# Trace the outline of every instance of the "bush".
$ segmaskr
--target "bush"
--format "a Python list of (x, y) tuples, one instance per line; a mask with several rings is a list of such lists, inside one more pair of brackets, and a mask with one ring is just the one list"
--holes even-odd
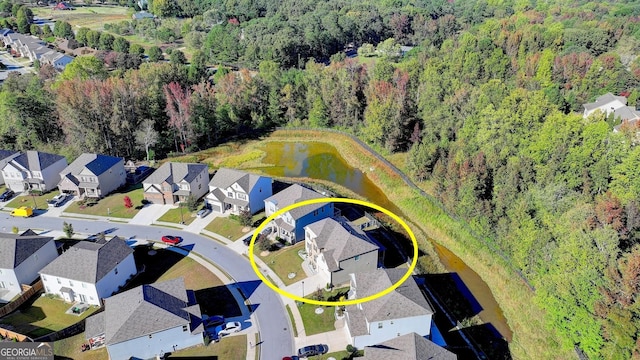
[(350, 344), (349, 343), (346, 347), (346, 351), (350, 353), (355, 353), (353, 352), (357, 351), (357, 348), (356, 348)]

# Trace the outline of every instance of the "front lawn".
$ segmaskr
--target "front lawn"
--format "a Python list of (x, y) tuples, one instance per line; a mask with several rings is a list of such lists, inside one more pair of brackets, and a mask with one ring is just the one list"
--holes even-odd
[(352, 358), (350, 357), (350, 353), (345, 350), (341, 350), (343, 351), (339, 351), (328, 353), (326, 354), (313, 357), (313, 360), (326, 360), (330, 358), (333, 358), (339, 360), (349, 359), (356, 358), (364, 356), (364, 351), (360, 350), (356, 352)]
[[(258, 256), (262, 251), (258, 248), (254, 248), (254, 253), (271, 268), (286, 285), (290, 285), (307, 277), (302, 267), (302, 259), (298, 254), (298, 250), (304, 250), (304, 242), (300, 242), (292, 246), (288, 246), (278, 250), (271, 252), (266, 256)], [(295, 273), (297, 275), (291, 279), (287, 276), (291, 273)]]
[[(72, 213), (121, 218), (133, 218), (142, 206), (142, 201), (144, 197), (143, 190), (140, 184), (136, 187), (126, 189), (121, 192), (117, 192), (99, 200), (96, 204), (89, 206), (88, 204), (84, 205), (80, 205), (78, 201), (72, 203), (65, 209), (65, 213)], [(133, 205), (131, 208), (126, 208), (124, 200), (125, 196), (129, 196)]]
[(92, 306), (79, 316), (64, 313), (73, 305), (51, 296), (40, 296), (27, 308), (23, 304), (23, 310), (17, 311), (1, 319), (0, 320), (0, 326), (6, 328), (7, 326), (17, 332), (34, 338), (63, 329), (78, 322), (95, 311), (98, 307)]
[(242, 231), (245, 227), (236, 220), (232, 219), (228, 217), (217, 217), (204, 228), (207, 230), (213, 232), (233, 241), (234, 241), (247, 233)]
[(48, 207), (47, 200), (51, 199), (55, 196), (59, 194), (59, 190), (55, 190), (41, 195), (28, 195), (30, 194), (19, 195), (13, 198), (5, 207), (10, 208), (18, 208), (24, 206), (31, 207), (37, 209), (47, 209)]
[(169, 210), (158, 219), (158, 221), (173, 223), (179, 224), (183, 222), (185, 226), (193, 222), (196, 217), (196, 212), (191, 212), (185, 207), (176, 207), (178, 208), (173, 208)]
[(169, 358), (177, 359), (182, 358), (192, 358), (190, 359), (202, 358), (232, 360), (246, 360), (247, 352), (247, 335), (239, 335), (235, 336), (229, 336), (216, 343), (212, 342), (207, 346), (198, 346), (177, 351), (170, 354)]
[[(183, 277), (185, 281), (185, 285), (187, 289), (196, 290), (225, 285), (218, 277), (203, 266), (191, 258), (185, 257), (173, 266), (155, 281), (158, 282)], [(193, 275), (197, 273), (197, 277)]]
[(84, 332), (68, 338), (62, 339), (54, 342), (53, 346), (54, 350), (54, 355), (58, 357), (77, 360), (108, 360), (108, 354), (105, 346), (98, 349), (84, 352), (80, 350), (83, 343), (87, 343)]
[[(335, 307), (331, 306), (319, 306), (304, 303), (298, 307), (304, 326), (306, 336), (327, 332), (335, 330), (335, 316), (334, 318)], [(315, 313), (316, 308), (323, 308), (325, 311), (320, 314)]]

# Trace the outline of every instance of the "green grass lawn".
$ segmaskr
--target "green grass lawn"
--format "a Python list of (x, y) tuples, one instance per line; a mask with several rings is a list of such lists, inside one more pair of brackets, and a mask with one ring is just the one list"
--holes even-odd
[(196, 212), (191, 212), (185, 207), (181, 207), (183, 208), (177, 207), (179, 208), (170, 209), (163, 215), (157, 220), (159, 221), (180, 224), (183, 220), (184, 225), (188, 225), (194, 221), (196, 217)]
[(80, 316), (65, 314), (65, 311), (69, 309), (72, 305), (64, 302), (60, 299), (47, 296), (43, 296), (36, 299), (30, 307), (21, 311), (17, 311), (1, 319), (0, 320), (0, 326), (4, 327), (7, 325), (11, 326), (15, 331), (34, 338), (63, 329), (77, 322), (86, 317), (95, 311), (98, 307), (91, 307)]
[(36, 205), (35, 208), (40, 209), (47, 209), (48, 207), (47, 200), (51, 199), (55, 196), (59, 194), (59, 190), (55, 190), (45, 194), (32, 196), (27, 194), (14, 197), (6, 206), (8, 208), (18, 208), (24, 206), (26, 206), (34, 208), (34, 200)]
[[(113, 193), (106, 197), (98, 201), (98, 203), (92, 206), (80, 205), (77, 200), (71, 204), (65, 209), (65, 213), (73, 213), (121, 218), (133, 218), (138, 212), (142, 205), (143, 195), (143, 189), (139, 184), (137, 188), (127, 189), (121, 192)], [(128, 209), (124, 206), (124, 196), (129, 196), (133, 204), (133, 207)]]
[[(304, 325), (305, 333), (307, 336), (335, 330), (335, 316), (334, 318), (335, 307), (331, 306), (330, 307), (314, 305), (304, 303), (298, 307)], [(314, 309), (321, 307), (325, 310), (322, 314), (316, 314)]]
[(175, 358), (175, 359), (188, 357), (192, 359), (198, 358), (202, 358), (232, 360), (246, 360), (247, 352), (247, 335), (238, 335), (225, 337), (216, 343), (214, 341), (207, 346), (198, 346), (187, 349), (180, 350), (173, 353), (168, 358)]
[[(350, 359), (350, 353), (345, 350), (340, 351), (332, 352), (323, 355), (315, 356), (309, 359), (316, 360), (326, 360), (330, 358), (333, 358), (337, 360)], [(357, 352), (353, 358), (356, 358), (364, 356), (364, 351), (361, 350)], [(332, 350), (336, 350), (334, 349), (329, 349)]]
[[(254, 253), (271, 268), (286, 285), (289, 285), (300, 280), (304, 279), (306, 275), (301, 265), (303, 261), (301, 257), (297, 254), (299, 250), (304, 250), (304, 242), (301, 242), (295, 245), (286, 247), (270, 253), (266, 256), (262, 257), (258, 248), (254, 249)], [(289, 273), (296, 273), (295, 277), (291, 279), (287, 278)]]
[(94, 30), (102, 30), (105, 23), (114, 23), (126, 20), (130, 20), (133, 10), (125, 7), (113, 6), (88, 6), (84, 7), (77, 7), (73, 10), (67, 11), (52, 10), (52, 7), (33, 7), (31, 8), (35, 16), (49, 18), (54, 21), (60, 20), (68, 22), (74, 27), (87, 27)]
[(247, 233), (242, 231), (244, 227), (237, 221), (228, 217), (217, 217), (206, 226), (205, 229), (212, 232), (216, 233), (228, 239), (236, 241), (235, 240)]
[(292, 326), (293, 333), (294, 337), (297, 337), (298, 335), (296, 324), (293, 316), (292, 311), (289, 305), (287, 303), (286, 308), (287, 312), (289, 316)]
[(84, 332), (73, 336), (60, 340), (54, 342), (53, 346), (54, 350), (54, 355), (69, 359), (80, 360), (105, 360), (109, 359), (106, 347), (104, 347), (94, 350), (82, 352), (81, 349), (81, 345), (86, 342)]
[[(198, 290), (224, 285), (224, 283), (214, 274), (209, 271), (203, 266), (191, 258), (185, 257), (174, 265), (155, 281), (158, 282), (183, 277), (185, 280), (185, 285), (187, 289)], [(197, 274), (197, 276), (193, 276), (193, 274)]]

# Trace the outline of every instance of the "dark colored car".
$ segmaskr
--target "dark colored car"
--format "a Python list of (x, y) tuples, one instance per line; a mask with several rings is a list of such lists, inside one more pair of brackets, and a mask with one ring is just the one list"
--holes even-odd
[(12, 190), (9, 189), (5, 191), (0, 195), (0, 201), (7, 201), (11, 199), (15, 194)]
[(181, 241), (182, 243), (182, 238), (178, 236), (164, 235), (166, 236), (162, 236), (161, 240), (165, 243), (175, 245), (180, 243)]
[(308, 357), (313, 356), (320, 355), (324, 354), (328, 352), (328, 346), (326, 345), (313, 345), (311, 346), (307, 346), (299, 349), (298, 352), (298, 356), (301, 357)]
[(203, 323), (205, 327), (209, 327), (221, 325), (225, 323), (225, 319), (224, 316), (220, 315), (214, 315), (216, 316), (204, 317), (203, 315)]

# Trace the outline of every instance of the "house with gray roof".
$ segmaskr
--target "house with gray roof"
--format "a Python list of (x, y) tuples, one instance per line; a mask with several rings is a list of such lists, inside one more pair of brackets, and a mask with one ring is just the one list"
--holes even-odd
[(363, 360), (387, 360), (391, 359), (398, 360), (456, 360), (457, 356), (453, 353), (414, 332), (412, 332), (380, 343), (375, 345), (364, 347), (364, 356), (360, 358)]
[(46, 153), (37, 151), (28, 151), (13, 158), (2, 168), (2, 175), (6, 185), (13, 191), (18, 192), (33, 190), (47, 192), (55, 188), (60, 181), (60, 172), (68, 165), (65, 157), (55, 154)]
[(174, 204), (186, 200), (191, 195), (198, 199), (202, 197), (207, 193), (208, 189), (207, 185), (209, 181), (208, 166), (204, 164), (167, 162), (161, 166), (143, 181), (144, 197), (147, 201), (157, 204)]
[[(0, 170), (1, 170), (6, 166), (9, 161), (16, 157), (20, 155), (20, 152), (11, 150), (1, 150), (0, 148)], [(4, 184), (4, 177), (0, 176), (0, 185)]]
[(126, 184), (126, 175), (123, 158), (90, 153), (85, 153), (81, 155), (60, 173), (61, 180), (58, 186), (60, 192), (70, 193), (79, 197), (101, 198), (105, 196)]
[(41, 236), (30, 230), (28, 230), (20, 234), (12, 234), (0, 233), (0, 302), (7, 302), (22, 291), (22, 284), (28, 285), (34, 282), (39, 277), (38, 272), (57, 257), (58, 254), (53, 237)]
[(327, 218), (305, 226), (305, 248), (308, 255), (311, 268), (320, 273), (333, 287), (350, 282), (350, 274), (355, 273), (372, 271), (378, 268), (379, 258), (379, 246), (361, 230), (353, 227), (347, 222), (341, 219)]
[(238, 215), (242, 211), (248, 211), (252, 214), (264, 209), (265, 205), (264, 200), (272, 195), (272, 186), (273, 180), (269, 177), (262, 176), (228, 168), (220, 168), (216, 172), (209, 183), (209, 192), (205, 199), (206, 203), (214, 212), (221, 213), (229, 212)]
[(611, 93), (607, 93), (596, 98), (595, 102), (583, 104), (584, 111), (583, 112), (583, 117), (586, 118), (595, 112), (600, 111), (608, 115), (612, 112), (627, 105), (627, 98), (623, 96), (616, 96)]
[(54, 50), (51, 50), (41, 55), (40, 60), (41, 65), (48, 64), (52, 66), (59, 71), (63, 71), (68, 64), (74, 60), (74, 58), (68, 55), (58, 52)]
[(133, 249), (121, 238), (116, 236), (110, 240), (101, 240), (96, 242), (82, 241), (74, 245), (40, 271), (40, 274), (46, 293), (57, 295), (67, 302), (77, 302), (101, 306), (101, 299), (111, 296), (120, 290), (132, 276), (137, 273), (135, 261), (133, 255)]
[[(270, 225), (275, 229), (274, 233), (291, 244), (304, 240), (305, 236), (304, 227), (315, 222), (334, 215), (334, 204), (329, 202), (300, 206), (292, 209), (278, 216)], [(284, 208), (303, 201), (314, 199), (322, 199), (324, 196), (314, 191), (297, 184), (294, 184), (272, 196), (264, 200), (265, 204), (265, 213), (267, 217)]]
[(111, 360), (123, 360), (132, 358), (145, 359), (161, 357), (165, 354), (193, 346), (203, 344), (203, 327), (200, 308), (196, 301), (193, 290), (186, 290), (183, 277), (171, 280), (140, 286), (105, 299), (105, 311), (90, 317), (86, 320), (85, 336), (91, 345), (105, 344)]
[[(414, 332), (421, 336), (429, 336), (431, 331), (431, 323), (434, 312), (432, 307), (413, 277), (409, 277), (406, 281), (393, 291), (386, 295), (367, 302), (346, 306), (345, 311), (347, 323), (347, 331), (354, 347), (362, 348), (383, 342), (399, 336)], [(386, 290), (401, 279), (406, 274), (406, 269), (380, 269), (374, 271), (351, 274), (350, 290), (348, 294), (348, 300), (368, 297)]]
[(17, 33), (9, 29), (3, 29), (0, 33), (0, 39), (3, 43), (5, 47), (9, 47), (9, 51), (13, 55), (27, 58), (31, 61), (39, 60), (43, 55), (51, 50), (45, 42), (35, 36)]

